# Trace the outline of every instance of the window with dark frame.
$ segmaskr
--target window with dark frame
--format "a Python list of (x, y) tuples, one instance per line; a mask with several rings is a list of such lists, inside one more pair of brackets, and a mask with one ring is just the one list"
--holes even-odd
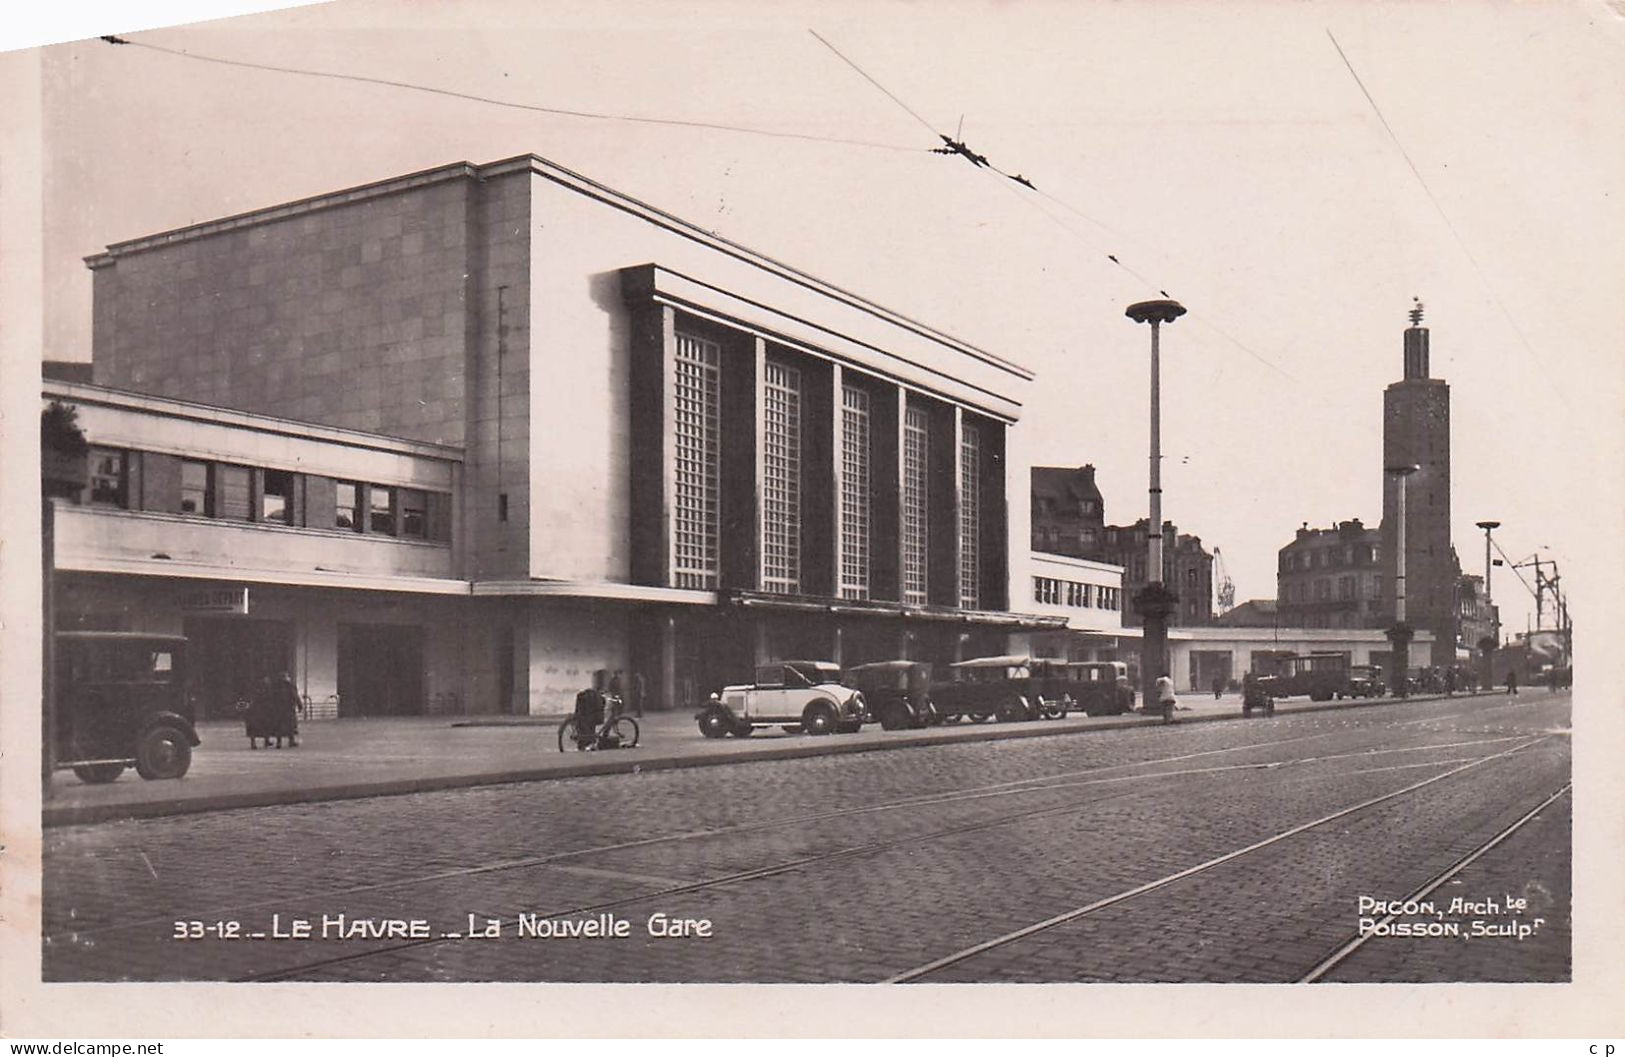
[(400, 516), (400, 536), (405, 538), (426, 539), (428, 535), (427, 499), (426, 493), (420, 490), (402, 488), (397, 493)]
[(181, 493), (178, 513), (209, 517), (214, 514), (210, 488), (212, 468), (209, 463), (185, 459), (181, 463)]
[(360, 532), (362, 527), (362, 519), (360, 507), (360, 487), (356, 482), (335, 481), (335, 528)]
[(247, 522), (252, 518), (251, 495), (251, 471), (245, 466), (223, 465), (217, 468), (220, 501), (217, 516), (223, 519)]
[(294, 476), (291, 472), (278, 470), (264, 470), (263, 475), (263, 483), (260, 501), (260, 521), (270, 523), (287, 524), (291, 523)]
[(88, 499), (91, 504), (126, 508), (128, 504), (128, 453), (122, 450), (91, 447), (88, 459), (89, 481)]
[(368, 487), (368, 505), (369, 509), (368, 532), (377, 534), (395, 535), (396, 516), (395, 493), (393, 489), (381, 486), (373, 485)]

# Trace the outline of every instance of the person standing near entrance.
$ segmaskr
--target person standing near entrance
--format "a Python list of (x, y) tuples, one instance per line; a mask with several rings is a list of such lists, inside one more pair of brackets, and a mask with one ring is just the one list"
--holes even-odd
[(1518, 674), (1516, 668), (1509, 668), (1506, 679), (1507, 694), (1515, 696), (1518, 694)]
[(1225, 678), (1221, 675), (1215, 675), (1212, 681), (1212, 689), (1215, 700), (1220, 699), (1225, 685)]

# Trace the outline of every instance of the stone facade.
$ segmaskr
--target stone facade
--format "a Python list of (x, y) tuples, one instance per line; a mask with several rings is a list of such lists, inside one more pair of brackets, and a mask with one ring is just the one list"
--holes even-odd
[(1392, 623), (1392, 596), (1385, 590), (1380, 561), (1380, 532), (1353, 518), (1326, 529), (1299, 528), (1293, 541), (1279, 550), (1277, 603), (1280, 625), (1299, 628), (1384, 628)]

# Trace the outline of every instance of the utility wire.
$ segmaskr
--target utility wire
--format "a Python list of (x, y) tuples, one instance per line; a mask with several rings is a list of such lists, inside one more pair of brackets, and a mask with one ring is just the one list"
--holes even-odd
[(809, 27), (809, 33), (839, 58), (883, 93), (934, 135), (941, 135), (929, 122), (904, 102), (837, 49), (827, 40)]
[[(952, 138), (938, 131), (924, 118), (817, 32), (809, 29), (811, 35), (920, 123), (943, 141), (944, 146), (934, 149), (932, 153), (960, 155), (980, 169), (1022, 186), (1120, 238), (1129, 237), (1060, 198), (1035, 186), (1033, 182), (1021, 174), (1013, 174), (994, 165), (984, 156), (973, 151), (960, 139)], [(1036, 209), (1053, 223), (1102, 255), (1150, 289), (1166, 297), (1172, 296), (1157, 283), (1127, 264), (1116, 254), (1105, 251), (1059, 217), (1045, 209), (1030, 197), (1011, 190), (1023, 201)], [(1289, 380), (1298, 381), (1296, 377), (1208, 320), (1203, 324), (1230, 343)]]
[(360, 75), (282, 66), (231, 59), (166, 47), (115, 36), (102, 36), (102, 40), (110, 44), (140, 48), (194, 61), (292, 75), (392, 87), (512, 109), (576, 118), (713, 130), (776, 138), (808, 141), (914, 153), (925, 149), (878, 142), (732, 125), (723, 123), (577, 110), (517, 102), (414, 83)]
[[(1480, 281), (1532, 360), (1538, 363), (1539, 359), (1527, 337), (1497, 293), (1494, 286), (1437, 198), (1428, 183), (1391, 126), (1350, 60), (1328, 26), (1326, 32), (1338, 54), (1384, 129), (1455, 241), (1472, 266)], [(1543, 369), (1539, 374), (1566, 406), (1569, 399)]]
[(1510, 569), (1528, 591), (1531, 597), (1538, 600), (1539, 596), (1535, 589), (1531, 587), (1517, 565), (1506, 554), (1499, 543), (1491, 539), (1492, 545), (1501, 556), (1506, 568)]

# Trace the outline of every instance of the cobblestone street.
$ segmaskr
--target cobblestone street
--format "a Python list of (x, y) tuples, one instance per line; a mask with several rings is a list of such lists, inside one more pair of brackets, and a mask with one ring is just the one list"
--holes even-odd
[[(1567, 980), (1570, 966), (1570, 696), (1537, 692), (1256, 719), (997, 741), (963, 741), (857, 754), (733, 763), (704, 769), (601, 776), (56, 828), (46, 832), (45, 972), (48, 980), (904, 981), (1298, 981), (1324, 963), (1323, 980)], [(1414, 932), (1376, 935), (1338, 956), (1380, 912), (1362, 909), (1361, 899), (1431, 904), (1393, 918)]]

